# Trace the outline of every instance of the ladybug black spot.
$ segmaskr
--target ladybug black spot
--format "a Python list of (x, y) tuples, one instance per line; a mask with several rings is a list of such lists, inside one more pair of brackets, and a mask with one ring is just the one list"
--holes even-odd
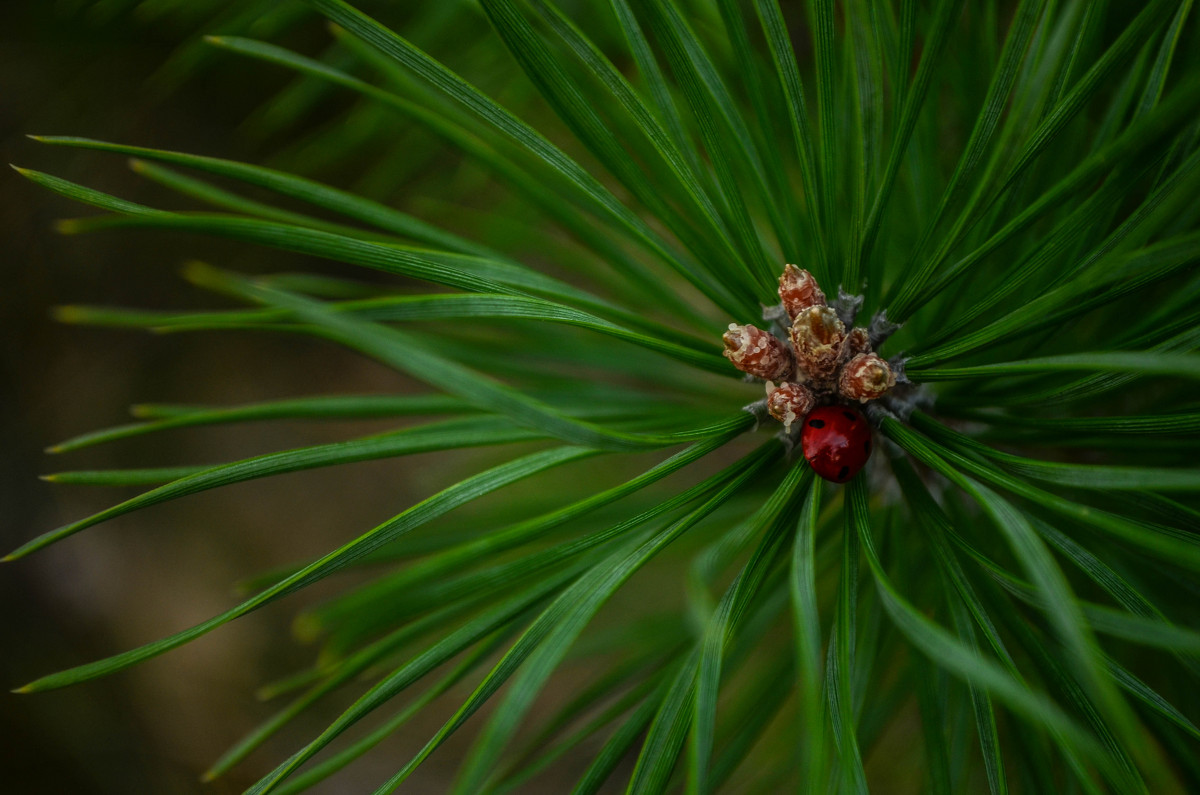
[(871, 450), (871, 441), (867, 439), (864, 443), (864, 448), (865, 452), (869, 454)]
[(849, 473), (849, 466), (843, 466), (839, 472), (837, 478), (837, 480), (841, 481), (846, 479)]
[(858, 419), (856, 415), (848, 411), (844, 411), (843, 414), (849, 421), (854, 422)]
[(825, 425), (825, 421), (817, 419), (813, 419), (808, 422), (808, 426), (815, 428), (823, 428)]

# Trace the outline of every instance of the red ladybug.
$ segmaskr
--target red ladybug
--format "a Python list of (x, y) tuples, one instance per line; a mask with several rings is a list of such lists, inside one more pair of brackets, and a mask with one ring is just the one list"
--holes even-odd
[(816, 473), (826, 480), (837, 483), (845, 483), (859, 472), (869, 458), (872, 447), (871, 429), (863, 414), (853, 407), (842, 405), (827, 405), (812, 410), (804, 420), (801, 438), (802, 448), (805, 457)]

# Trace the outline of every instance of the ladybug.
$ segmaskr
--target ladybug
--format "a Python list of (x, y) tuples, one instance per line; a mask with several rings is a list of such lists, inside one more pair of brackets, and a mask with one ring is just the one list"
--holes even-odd
[(853, 407), (842, 405), (828, 405), (813, 409), (804, 420), (801, 438), (803, 454), (816, 473), (826, 480), (837, 483), (845, 483), (861, 470), (869, 458), (872, 448), (872, 435), (870, 426), (863, 414)]

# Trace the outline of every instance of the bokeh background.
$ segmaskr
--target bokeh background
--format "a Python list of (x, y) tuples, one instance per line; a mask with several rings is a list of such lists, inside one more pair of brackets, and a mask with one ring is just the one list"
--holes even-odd
[[(430, 472), (478, 467), (470, 453), (433, 466), (429, 456), (302, 473), (202, 494), (102, 525), (30, 558), (0, 567), (0, 790), (6, 793), (238, 793), (323, 724), (321, 713), (300, 722), (227, 779), (202, 785), (198, 777), (228, 746), (276, 708), (254, 700), (257, 686), (295, 670), (303, 660), (289, 625), (296, 609), (321, 597), (321, 590), (282, 602), (130, 672), (54, 693), (21, 696), (6, 692), (40, 675), (121, 651), (210, 617), (233, 604), (235, 583), (262, 570), (318, 556), (443, 485)], [(64, 237), (53, 232), (54, 220), (90, 213), (5, 169), (0, 175), (0, 240), (4, 277), (0, 306), (0, 543), (6, 549), (135, 493), (43, 483), (37, 475), (58, 470), (219, 462), (294, 446), (347, 438), (381, 429), (377, 423), (283, 423), (180, 432), (51, 457), (42, 448), (76, 434), (129, 421), (128, 406), (142, 401), (229, 404), (320, 392), (378, 392), (411, 388), (402, 378), (363, 359), (306, 341), (256, 337), (164, 336), (64, 326), (51, 319), (53, 306), (80, 303), (167, 308), (223, 305), (180, 280), (179, 268), (192, 257), (251, 272), (337, 267), (218, 241), (133, 232)], [(265, 13), (278, 3), (6, 0), (0, 13), (0, 155), (4, 162), (61, 175), (137, 201), (182, 208), (187, 202), (133, 175), (122, 158), (42, 146), (25, 135), (64, 133), (290, 167), (437, 219), (449, 197), (469, 196), (479, 177), (416, 133), (396, 133), (376, 111), (318, 91), (295, 118), (274, 110), (273, 99), (296, 89), (291, 76), (200, 45), (201, 34), (230, 31), (272, 39), (317, 55), (330, 44), (328, 30), (298, 2), (288, 12)], [(426, 721), (373, 761), (367, 759), (326, 792), (370, 790), (437, 728)], [(435, 756), (413, 784), (415, 791), (439, 791), (461, 741)], [(445, 3), (465, 39), (486, 33), (486, 23), (460, 3)], [(398, 3), (383, 18), (407, 25), (423, 4)], [(446, 39), (446, 22), (424, 18), (431, 46)], [(332, 151), (323, 141), (351, 133), (353, 149)]]

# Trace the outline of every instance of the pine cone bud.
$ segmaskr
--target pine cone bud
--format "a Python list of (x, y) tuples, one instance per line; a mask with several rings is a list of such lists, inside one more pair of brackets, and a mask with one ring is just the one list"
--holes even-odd
[(841, 360), (842, 347), (846, 338), (845, 327), (833, 310), (825, 306), (813, 306), (799, 313), (794, 319), (790, 334), (798, 370), (814, 382), (825, 382), (833, 380)]
[(815, 398), (811, 391), (803, 385), (787, 382), (776, 387), (768, 381), (767, 388), (767, 404), (768, 410), (772, 417), (783, 423), (785, 431), (789, 431), (792, 424), (803, 419), (815, 405)]
[(868, 331), (860, 327), (855, 327), (847, 335), (843, 345), (841, 357), (842, 361), (849, 361), (860, 354), (872, 352)]
[(840, 375), (838, 387), (841, 395), (850, 400), (857, 400), (863, 403), (884, 396), (896, 383), (895, 376), (887, 362), (872, 352), (854, 356), (844, 367)]
[(793, 358), (786, 345), (774, 336), (751, 325), (740, 326), (736, 324), (730, 324), (727, 332), (722, 336), (726, 347), (723, 353), (739, 370), (763, 379), (774, 380), (786, 379), (793, 371)]
[(813, 306), (826, 306), (825, 296), (814, 277), (807, 270), (799, 269), (791, 264), (787, 264), (783, 274), (779, 280), (778, 292), (789, 318), (794, 319), (801, 312)]

